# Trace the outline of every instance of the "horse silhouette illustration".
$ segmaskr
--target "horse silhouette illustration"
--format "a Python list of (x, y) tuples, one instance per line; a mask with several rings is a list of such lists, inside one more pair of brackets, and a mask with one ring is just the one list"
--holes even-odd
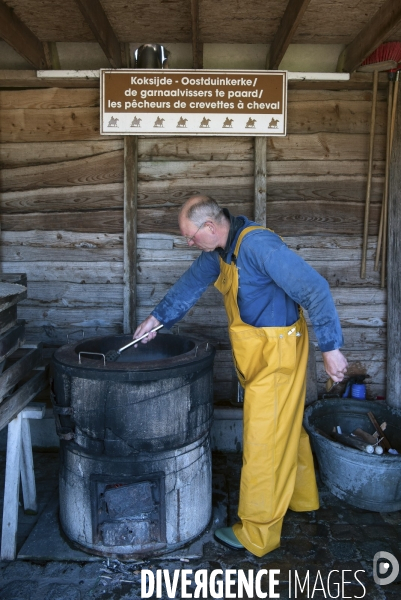
[(231, 127), (232, 127), (233, 119), (230, 119), (227, 117), (224, 122), (223, 125), (224, 128)]
[(279, 120), (277, 119), (272, 118), (269, 124), (268, 128), (278, 128), (278, 126)]
[(200, 124), (200, 127), (204, 128), (205, 127), (209, 127), (209, 124), (211, 119), (206, 119), (204, 116)]
[(165, 126), (163, 124), (165, 119), (163, 118), (157, 117), (157, 118), (154, 124), (154, 127), (161, 127)]
[(109, 123), (108, 122), (108, 127), (118, 127), (117, 122), (118, 124), (119, 119), (117, 118), (111, 117)]
[(249, 118), (246, 124), (246, 128), (255, 128), (256, 119)]
[(142, 119), (135, 116), (131, 124), (131, 127), (138, 127), (142, 126), (140, 124)]
[(185, 129), (186, 125), (188, 119), (185, 119), (182, 117), (181, 116), (177, 124), (177, 127), (184, 127)]

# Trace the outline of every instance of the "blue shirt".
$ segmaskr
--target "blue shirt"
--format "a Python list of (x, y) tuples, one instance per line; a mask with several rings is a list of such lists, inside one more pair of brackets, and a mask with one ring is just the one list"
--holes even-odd
[[(266, 327), (289, 326), (299, 318), (298, 304), (307, 309), (322, 353), (343, 346), (343, 337), (337, 312), (326, 280), (299, 256), (287, 247), (278, 235), (266, 229), (259, 229), (250, 232), (243, 238), (237, 260), (237, 265), (239, 277), (238, 304), (241, 319), (247, 324), (257, 327)], [(197, 301), (210, 284), (214, 283), (220, 274), (219, 254), (217, 250), (210, 252), (202, 252), (190, 267), (170, 289), (151, 314), (168, 328), (180, 320)], [(228, 252), (224, 257), (227, 263), (231, 263), (231, 259), (238, 237), (243, 229), (257, 224), (242, 216), (244, 224), (236, 233)]]

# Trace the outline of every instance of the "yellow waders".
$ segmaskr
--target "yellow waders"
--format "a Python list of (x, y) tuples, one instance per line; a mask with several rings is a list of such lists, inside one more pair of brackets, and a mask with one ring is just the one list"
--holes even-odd
[[(308, 436), (302, 426), (306, 385), (306, 373), (309, 345), (307, 328), (302, 312), (298, 321), (289, 327), (256, 327), (246, 324), (241, 320), (237, 303), (238, 287), (238, 272), (235, 264), (227, 264), (220, 258), (220, 275), (215, 285), (223, 295), (229, 324), (229, 333), (238, 377), (245, 391), (244, 400), (243, 464), (241, 474), (239, 507), (238, 512), (241, 522), (234, 525), (233, 530), (237, 538), (250, 552), (260, 557), (279, 547), (283, 518), (288, 508), (295, 511), (310, 511), (320, 508), (312, 456)], [(252, 226), (241, 232), (234, 253), (237, 258), (243, 237), (249, 232), (260, 227)]]

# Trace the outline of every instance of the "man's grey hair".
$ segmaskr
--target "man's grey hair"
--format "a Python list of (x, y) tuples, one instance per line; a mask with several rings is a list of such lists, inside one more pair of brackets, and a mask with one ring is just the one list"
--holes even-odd
[(225, 217), (225, 216), (223, 211), (218, 204), (212, 197), (206, 196), (202, 196), (200, 200), (192, 205), (186, 212), (184, 215), (198, 227), (199, 227), (208, 220), (212, 220), (220, 224)]

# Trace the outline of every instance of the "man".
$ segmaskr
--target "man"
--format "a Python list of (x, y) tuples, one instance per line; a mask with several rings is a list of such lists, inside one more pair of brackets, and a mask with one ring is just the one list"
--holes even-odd
[[(325, 370), (334, 382), (342, 381), (347, 368), (347, 361), (339, 349), (343, 342), (339, 320), (326, 280), (286, 246), (279, 236), (241, 216), (234, 217), (209, 197), (200, 195), (189, 198), (179, 213), (179, 227), (189, 246), (195, 246), (203, 251), (142, 324), (136, 329), (134, 337), (138, 337), (162, 323), (169, 328), (183, 317), (212, 282), (223, 295), (229, 324), (229, 332), (237, 374), (244, 389), (244, 410), (243, 457), (238, 514), (241, 520), (233, 526), (217, 529), (214, 536), (221, 542), (233, 548), (245, 548), (260, 557), (279, 546), (283, 518), (288, 508), (297, 511), (310, 511), (320, 508), (309, 439), (302, 426), (305, 393), (308, 350), (308, 334), (301, 306), (307, 309), (323, 355)], [(157, 334), (151, 333), (144, 341), (149, 342)]]

